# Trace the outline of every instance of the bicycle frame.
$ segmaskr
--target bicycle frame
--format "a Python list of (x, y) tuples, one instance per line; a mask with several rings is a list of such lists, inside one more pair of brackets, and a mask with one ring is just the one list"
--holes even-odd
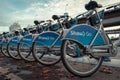
[[(116, 48), (119, 43), (120, 43), (120, 39), (114, 43), (112, 43), (108, 36), (105, 32), (103, 28), (104, 28), (102, 22), (102, 21), (99, 14), (96, 9), (94, 11), (97, 16), (99, 23), (100, 23), (98, 29), (93, 26), (87, 25), (88, 24), (83, 24), (72, 26), (74, 27), (70, 29), (63, 39), (64, 41), (65, 39), (72, 40), (77, 41), (77, 42), (85, 47), (88, 52), (95, 56), (115, 56), (117, 53), (117, 48)], [(92, 15), (91, 13), (90, 15)], [(109, 49), (109, 53), (108, 51)]]

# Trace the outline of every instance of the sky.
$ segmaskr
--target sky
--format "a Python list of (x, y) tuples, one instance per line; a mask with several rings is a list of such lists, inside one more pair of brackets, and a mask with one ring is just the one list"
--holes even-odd
[[(22, 27), (27, 27), (28, 24), (33, 25), (33, 21), (36, 20), (42, 20), (51, 19), (52, 15), (56, 14), (61, 15), (65, 13), (66, 12), (68, 12), (70, 16), (74, 17), (81, 13), (85, 11), (84, 6), (89, 0), (0, 0), (0, 32), (7, 31), (9, 30), (9, 26), (13, 24), (14, 22), (18, 22), (21, 26)], [(107, 5), (113, 4), (119, 2), (120, 2), (120, 0), (96, 0), (96, 1), (104, 6)]]

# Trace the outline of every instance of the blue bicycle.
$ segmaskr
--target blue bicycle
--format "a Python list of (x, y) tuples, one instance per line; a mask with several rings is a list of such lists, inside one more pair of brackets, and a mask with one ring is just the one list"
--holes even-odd
[(57, 20), (57, 23), (50, 26), (50, 31), (46, 31), (39, 34), (34, 40), (32, 47), (33, 51), (33, 55), (36, 60), (43, 65), (49, 66), (54, 65), (60, 61), (61, 59), (61, 55), (60, 48), (62, 41), (62, 36), (63, 38), (65, 31), (66, 33), (65, 29), (68, 29), (65, 27), (68, 27), (69, 29), (70, 25), (74, 25), (73, 24), (74, 23), (75, 25), (77, 20), (76, 19), (70, 22), (72, 23), (72, 24), (69, 23), (68, 20), (69, 20), (69, 16), (67, 15), (60, 16), (54, 15), (53, 14), (53, 18), (56, 22)]
[(62, 57), (62, 61), (66, 69), (71, 73), (77, 76), (84, 77), (90, 76), (96, 72), (99, 68), (101, 65), (103, 61), (103, 56), (110, 56), (112, 54), (113, 57), (116, 53), (116, 47), (113, 48), (113, 45), (105, 32), (103, 28), (102, 20), (104, 17), (104, 10), (103, 10), (98, 13), (97, 8), (101, 8), (103, 6), (99, 5), (96, 1), (90, 1), (89, 3), (85, 5), (86, 10), (88, 10), (88, 12), (83, 16), (87, 19), (92, 20), (93, 23), (95, 24), (97, 24), (92, 26), (87, 24), (79, 24), (72, 27), (67, 33), (64, 37), (62, 43), (61, 49)]
[(16, 31), (14, 32), (14, 36), (10, 39), (7, 45), (7, 52), (11, 58), (16, 59), (21, 59), (19, 55), (18, 54), (17, 50), (18, 46), (18, 43), (23, 36), (22, 37), (23, 31), (21, 29), (20, 31)]
[(32, 28), (28, 29), (29, 34), (28, 34), (21, 38), (18, 44), (18, 49), (17, 47), (18, 53), (22, 59), (24, 59), (26, 61), (35, 61), (35, 60), (32, 54), (32, 46), (34, 38), (38, 35), (40, 35), (38, 34), (48, 30), (48, 24), (50, 24), (50, 21), (45, 22), (47, 21), (42, 21), (38, 22), (36, 19), (34, 22), (36, 26)]
[(9, 57), (10, 57), (8, 53), (7, 52), (7, 45), (12, 36), (9, 32), (3, 32), (2, 37), (1, 44), (0, 42), (1, 46), (1, 52), (4, 56)]

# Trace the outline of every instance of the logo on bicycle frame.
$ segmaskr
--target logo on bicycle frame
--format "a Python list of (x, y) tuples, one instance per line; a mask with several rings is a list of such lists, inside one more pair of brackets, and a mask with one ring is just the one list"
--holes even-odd
[(18, 42), (18, 40), (14, 40), (13, 38), (12, 42)]
[(23, 40), (27, 41), (31, 41), (31, 39), (23, 38)]
[(74, 31), (70, 31), (70, 35), (71, 35), (75, 36), (73, 35), (78, 36), (92, 36), (92, 33), (91, 33), (87, 31), (86, 32), (84, 31), (80, 32)]
[(44, 36), (39, 36), (39, 39), (48, 40), (54, 40), (56, 38), (48, 36), (42, 37)]

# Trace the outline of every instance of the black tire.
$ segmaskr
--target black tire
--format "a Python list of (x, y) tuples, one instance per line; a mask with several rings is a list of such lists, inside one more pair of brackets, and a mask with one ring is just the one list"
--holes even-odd
[(1, 48), (1, 43), (0, 46), (0, 55), (2, 55)]
[[(28, 44), (22, 43), (18, 43), (18, 47), (17, 50), (18, 48), (18, 53), (23, 60), (30, 62), (34, 62), (35, 60), (32, 54), (32, 51), (31, 46), (26, 45)], [(24, 46), (28, 47), (28, 50), (30, 51), (25, 51), (23, 47)], [(26, 54), (25, 55), (25, 53), (26, 53)]]
[(4, 46), (2, 43), (1, 45), (1, 53), (5, 56), (9, 58), (10, 58), (10, 56), (7, 52), (7, 46)]
[[(90, 52), (89, 54), (85, 53), (84, 54), (85, 49), (86, 48), (82, 46), (82, 45), (75, 41), (71, 40), (63, 40), (61, 48), (62, 60), (64, 66), (68, 71), (76, 76), (83, 77), (88, 77), (95, 73), (100, 67), (103, 61), (103, 57), (96, 58), (90, 55)], [(68, 55), (68, 54), (72, 54), (73, 52), (77, 53), (77, 52), (81, 55), (74, 57)], [(90, 63), (90, 60), (94, 60), (92, 62), (96, 61), (98, 62), (92, 63)], [(71, 48), (73, 44), (75, 45), (74, 47), (76, 48)], [(84, 69), (86, 70), (88, 71), (84, 71)], [(66, 60), (69, 59), (68, 61)], [(90, 68), (92, 69), (87, 69)], [(69, 47), (70, 45), (71, 47)], [(77, 49), (78, 48), (80, 49)], [(68, 50), (68, 53), (67, 52)], [(87, 59), (88, 58), (90, 59)]]
[[(46, 49), (47, 49), (47, 45), (46, 47), (43, 43), (39, 42), (33, 42), (32, 48), (33, 52), (33, 55), (36, 60), (37, 61), (41, 64), (47, 66), (52, 66), (56, 64), (61, 61), (61, 55), (60, 52), (57, 56), (57, 54), (52, 54), (52, 53), (51, 51), (50, 55), (49, 55), (45, 53), (48, 52)], [(38, 45), (39, 43), (41, 46)], [(44, 51), (45, 50), (46, 50), (46, 52)], [(54, 59), (53, 57), (54, 55)], [(54, 48), (54, 47), (53, 46), (53, 48)], [(37, 50), (38, 50), (38, 51), (37, 52)], [(37, 45), (36, 45), (36, 44), (37, 44)]]
[(18, 44), (17, 46), (11, 46), (9, 42), (7, 45), (7, 52), (11, 58), (18, 60), (22, 60), (21, 59), (18, 53), (17, 48)]

